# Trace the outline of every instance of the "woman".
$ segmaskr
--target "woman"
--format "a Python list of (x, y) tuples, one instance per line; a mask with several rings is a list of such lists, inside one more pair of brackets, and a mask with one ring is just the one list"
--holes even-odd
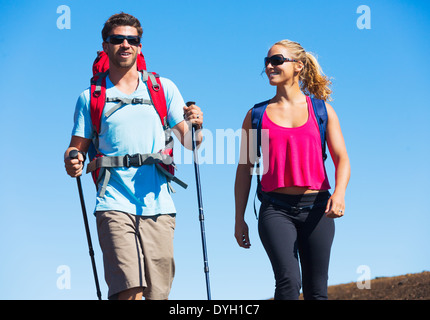
[[(268, 138), (262, 141), (264, 172), (261, 180), (260, 189), (262, 203), (260, 208), (258, 226), (259, 234), (263, 245), (270, 259), (276, 280), (275, 299), (298, 299), (302, 284), (304, 299), (327, 299), (327, 286), (330, 251), (334, 235), (334, 219), (344, 215), (345, 207), (345, 194), (350, 175), (350, 164), (338, 118), (331, 105), (326, 103), (328, 118), (326, 132), (326, 142), (336, 169), (334, 194), (329, 193), (330, 186), (324, 164), (320, 135), (310, 96), (326, 101), (330, 100), (329, 79), (324, 75), (315, 57), (304, 50), (300, 44), (287, 40), (282, 40), (271, 47), (265, 60), (265, 72), (268, 77), (270, 85), (276, 86), (276, 95), (269, 101), (262, 119), (262, 129), (268, 131)], [(240, 161), (237, 169), (235, 187), (236, 212), (235, 223), (235, 237), (240, 247), (249, 248), (250, 244), (247, 225), (244, 219), (244, 214), (250, 189), (254, 159), (247, 159), (248, 151), (254, 145), (251, 118), (252, 108), (246, 115), (243, 124)], [(300, 275), (299, 258), (301, 267), (302, 281)], [(291, 207), (299, 208), (291, 211)]]

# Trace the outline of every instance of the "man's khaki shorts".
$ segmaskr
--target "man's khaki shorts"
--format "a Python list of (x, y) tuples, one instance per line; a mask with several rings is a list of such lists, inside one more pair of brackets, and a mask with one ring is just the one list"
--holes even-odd
[(168, 299), (175, 271), (173, 252), (173, 241), (175, 225), (175, 215), (137, 216), (117, 211), (98, 211), (96, 215), (99, 241), (103, 254), (105, 277), (109, 290), (108, 295), (109, 299), (116, 299), (118, 292), (137, 287), (144, 287), (143, 294), (145, 298), (156, 300)]

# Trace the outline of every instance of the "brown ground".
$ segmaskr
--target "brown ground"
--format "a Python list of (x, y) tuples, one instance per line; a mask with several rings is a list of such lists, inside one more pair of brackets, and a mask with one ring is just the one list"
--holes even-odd
[(356, 282), (331, 286), (328, 289), (328, 298), (331, 300), (430, 300), (430, 272), (426, 271), (425, 272), (413, 274), (408, 274), (392, 277), (380, 277), (370, 280), (370, 289), (358, 289)]

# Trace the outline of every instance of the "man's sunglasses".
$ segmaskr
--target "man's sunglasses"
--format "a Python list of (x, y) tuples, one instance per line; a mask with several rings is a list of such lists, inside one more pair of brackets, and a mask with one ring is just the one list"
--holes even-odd
[(124, 40), (128, 40), (126, 41), (131, 45), (136, 46), (140, 44), (140, 37), (138, 36), (133, 36), (115, 35), (111, 35), (107, 37), (106, 42), (108, 42), (115, 45), (122, 44)]
[(264, 60), (265, 67), (267, 67), (269, 63), (273, 65), (271, 66), (276, 66), (281, 65), (285, 62), (299, 62), (296, 60), (283, 57), (283, 55), (279, 54), (269, 57), (265, 57)]

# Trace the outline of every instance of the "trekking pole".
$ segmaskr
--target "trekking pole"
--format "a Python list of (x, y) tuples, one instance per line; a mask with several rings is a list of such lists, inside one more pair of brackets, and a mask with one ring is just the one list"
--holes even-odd
[[(86, 233), (89, 250), (89, 254), (91, 258), (92, 265), (95, 282), (97, 293), (98, 300), (101, 300), (101, 293), (98, 278), (96, 266), (94, 257), (94, 253), (91, 238), (86, 209), (84, 199), (81, 182), (79, 175), (77, 178), (76, 176), (81, 205)], [(78, 150), (71, 150), (69, 153), (69, 157), (73, 159), (78, 159)]]
[[(194, 157), (194, 164), (196, 180), (197, 196), (198, 200), (199, 214), (200, 225), (203, 251), (204, 269), (206, 280), (207, 296), (208, 300), (211, 300), (210, 284), (209, 277), (209, 269), (207, 253), (205, 232), (204, 221), (204, 217), (201, 188), (200, 177), (198, 162), (198, 157), (196, 144), (195, 137), (195, 125), (192, 125), (192, 146)], [(188, 107), (196, 103), (194, 102), (187, 102), (186, 104)]]

